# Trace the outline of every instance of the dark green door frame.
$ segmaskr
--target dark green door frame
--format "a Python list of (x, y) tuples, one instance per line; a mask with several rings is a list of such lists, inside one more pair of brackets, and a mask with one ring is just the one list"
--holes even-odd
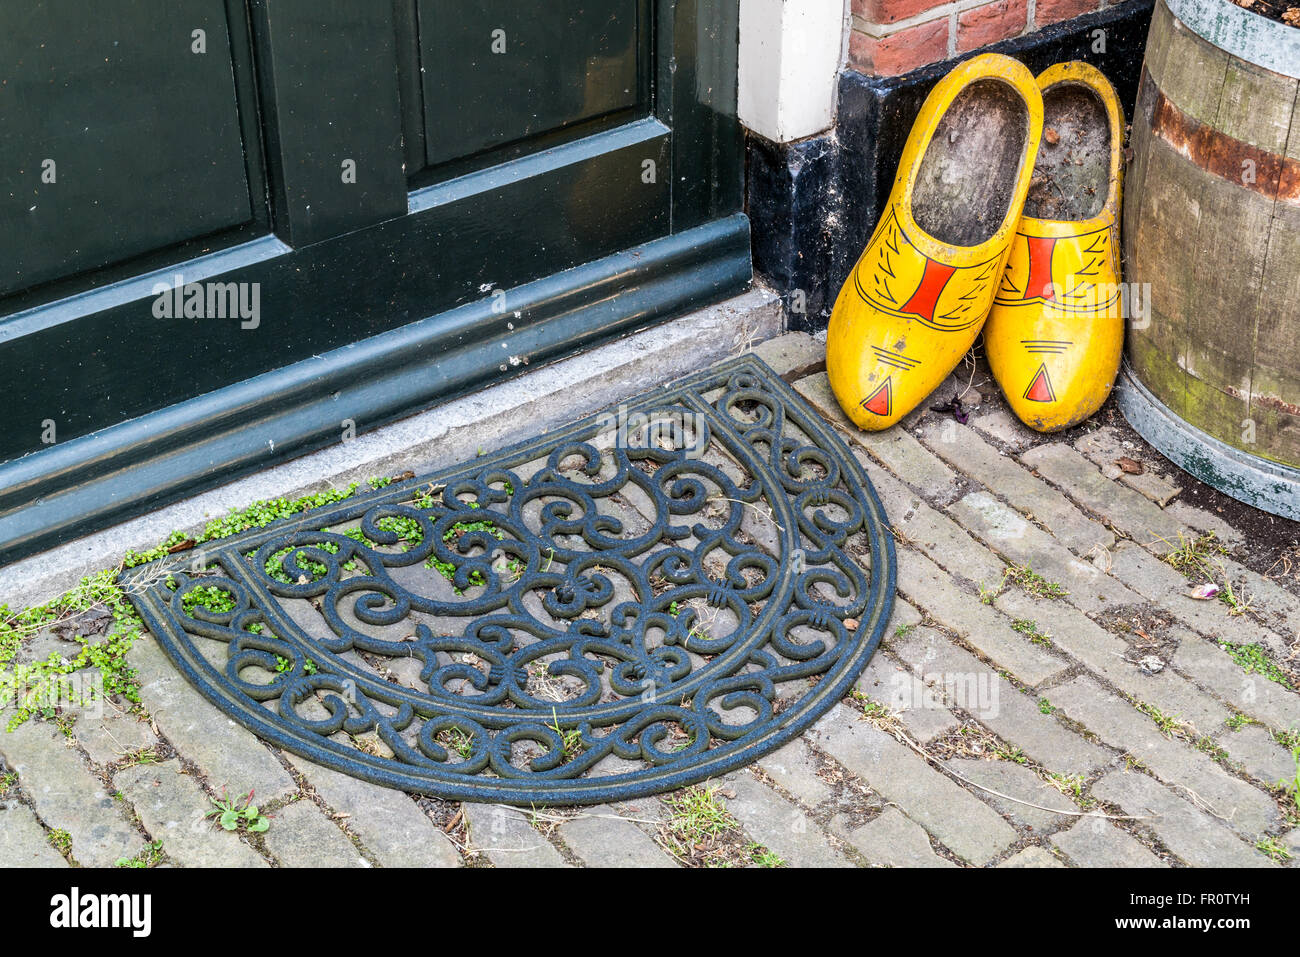
[[(737, 0), (643, 1), (637, 9), (652, 31), (645, 107), (606, 116), (476, 169), (412, 169), (409, 65), (411, 0), (251, 0), (208, 0), (225, 5), (252, 207), (251, 223), (171, 249), (152, 253), (0, 300), (0, 367), (18, 384), (0, 430), (0, 563), (11, 560), (339, 440), (349, 419), (361, 432), (522, 370), (503, 357), (553, 358), (742, 289), (750, 277), (748, 222), (741, 212), (742, 161), (735, 105)], [(261, 320), (156, 317), (154, 289), (183, 281), (258, 284)], [(353, 162), (356, 182), (339, 186), (343, 162)], [(59, 441), (42, 444), (43, 426), (53, 419)]]

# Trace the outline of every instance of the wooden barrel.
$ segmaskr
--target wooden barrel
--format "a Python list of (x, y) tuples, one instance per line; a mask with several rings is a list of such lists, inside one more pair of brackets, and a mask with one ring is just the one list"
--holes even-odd
[(1130, 283), (1127, 368), (1119, 389), (1120, 407), (1135, 428), (1172, 460), (1200, 479), (1258, 507), (1300, 520), (1300, 101), (1300, 29), (1253, 14), (1225, 0), (1156, 0), (1132, 127), (1123, 223), (1126, 278)]

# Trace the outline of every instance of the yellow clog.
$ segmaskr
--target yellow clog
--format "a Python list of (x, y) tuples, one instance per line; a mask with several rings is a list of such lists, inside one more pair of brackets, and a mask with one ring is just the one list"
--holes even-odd
[(941, 79), (928, 96), (909, 135), (887, 207), (866, 248), (840, 292), (827, 329), (827, 371), (832, 391), (850, 419), (864, 430), (881, 430), (896, 423), (940, 384), (974, 343), (992, 304), (1028, 190), (1042, 128), (1042, 101), (1032, 74), (1015, 59), (987, 53), (964, 62)]
[(1091, 416), (1108, 397), (1119, 369), (1124, 331), (1121, 304), (1118, 251), (1123, 115), (1115, 91), (1103, 74), (1083, 62), (1055, 64), (1037, 78), (1045, 102), (1043, 135), (1025, 208), (984, 334), (986, 353), (993, 373), (1015, 414), (1028, 426), (1044, 433), (1065, 429)]

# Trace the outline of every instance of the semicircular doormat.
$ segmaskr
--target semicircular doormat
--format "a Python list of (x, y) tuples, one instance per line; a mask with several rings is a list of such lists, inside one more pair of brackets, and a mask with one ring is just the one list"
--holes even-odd
[(895, 574), (893, 545), (878, 498), (863, 470), (831, 427), (758, 358), (746, 355), (555, 431), (439, 473), (394, 485), (124, 572), (122, 584), (173, 662), (210, 701), (265, 740), (328, 767), (380, 784), (449, 799), (549, 805), (604, 802), (672, 790), (747, 764), (799, 734), (847, 693), (877, 647), (892, 609)]

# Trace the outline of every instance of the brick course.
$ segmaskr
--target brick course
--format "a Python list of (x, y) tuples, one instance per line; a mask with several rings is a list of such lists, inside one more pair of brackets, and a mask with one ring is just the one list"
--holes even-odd
[(1102, 8), (1102, 0), (1037, 0), (1031, 16), (1028, 0), (949, 0), (853, 0), (848, 64), (851, 69), (877, 76), (897, 75), (1028, 32)]
[(888, 24), (919, 16), (929, 11), (950, 5), (950, 0), (853, 0), (852, 11), (854, 16), (866, 21), (879, 24)]
[(1018, 35), (1026, 29), (1028, 10), (1028, 0), (999, 0), (959, 14), (957, 21), (956, 52), (965, 52)]
[(855, 29), (850, 39), (849, 61), (852, 67), (863, 72), (879, 75), (898, 75), (946, 58), (948, 52), (949, 26), (947, 18), (905, 28), (886, 36), (877, 38)]

